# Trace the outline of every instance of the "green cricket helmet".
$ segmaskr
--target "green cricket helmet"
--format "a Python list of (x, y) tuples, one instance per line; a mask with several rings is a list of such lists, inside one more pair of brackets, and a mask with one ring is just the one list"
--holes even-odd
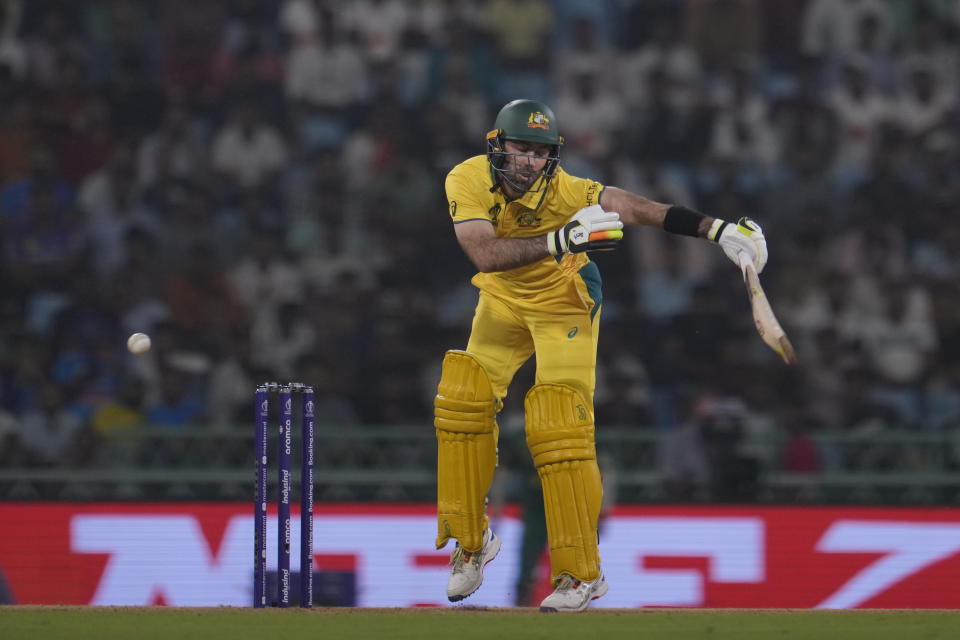
[[(496, 118), (493, 130), (487, 133), (487, 157), (498, 180), (503, 181), (517, 192), (538, 191), (545, 191), (554, 177), (560, 162), (559, 151), (564, 139), (558, 133), (556, 118), (551, 108), (542, 102), (526, 99), (520, 99), (509, 102), (501, 109)], [(508, 155), (515, 155), (506, 152), (504, 143), (508, 140), (547, 144), (550, 148), (546, 163), (541, 172), (542, 180), (534, 181), (530, 189), (511, 181), (504, 169)]]

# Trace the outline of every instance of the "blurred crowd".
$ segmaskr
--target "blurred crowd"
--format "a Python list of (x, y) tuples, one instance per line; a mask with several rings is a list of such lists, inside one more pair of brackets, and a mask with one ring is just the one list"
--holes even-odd
[[(175, 429), (252, 430), (252, 394), (257, 382), (296, 380), (316, 386), (318, 421), (333, 424), (421, 424), (428, 430), (443, 351), (464, 346), (477, 294), (468, 282), (473, 270), (456, 244), (444, 202), (443, 177), (454, 164), (484, 151), (484, 136), (501, 104), (518, 97), (545, 100), (558, 114), (565, 170), (733, 221), (746, 214), (763, 224), (772, 254), (762, 280), (801, 362), (786, 368), (756, 335), (738, 271), (710, 244), (649, 229), (632, 231), (619, 251), (597, 257), (605, 282), (596, 404), (598, 423), (664, 431), (663, 466), (682, 485), (709, 483), (709, 455), (697, 457), (691, 439), (711, 451), (705, 423), (725, 425), (737, 413), (736, 455), (801, 473), (841, 464), (808, 440), (819, 431), (945, 430), (960, 427), (960, 170), (959, 158), (960, 4), (954, 0), (256, 0), (1, 0), (0, 5), (0, 431), (0, 464), (41, 466), (86, 463), (98, 437), (147, 424)], [(855, 463), (877, 471), (928, 464), (901, 451)], [(124, 351), (125, 337), (136, 330), (151, 334), (155, 348), (139, 358)], [(513, 388), (506, 412), (517, 411), (525, 389)], [(772, 453), (761, 442), (773, 433), (787, 443)]]

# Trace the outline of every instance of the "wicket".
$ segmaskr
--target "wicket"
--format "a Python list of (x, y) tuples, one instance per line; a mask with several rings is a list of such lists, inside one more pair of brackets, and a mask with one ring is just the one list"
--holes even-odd
[(260, 608), (267, 606), (267, 545), (266, 541), (268, 490), (267, 482), (268, 462), (269, 394), (277, 391), (279, 403), (278, 472), (278, 564), (277, 605), (282, 608), (288, 607), (290, 602), (290, 562), (291, 528), (290, 503), (292, 476), (291, 468), (293, 393), (300, 393), (302, 401), (300, 573), (300, 607), (311, 608), (313, 599), (312, 571), (313, 559), (314, 467), (314, 391), (312, 387), (296, 382), (284, 383), (268, 382), (257, 386), (255, 397), (256, 440), (255, 445), (256, 473), (254, 534), (254, 574), (253, 607)]

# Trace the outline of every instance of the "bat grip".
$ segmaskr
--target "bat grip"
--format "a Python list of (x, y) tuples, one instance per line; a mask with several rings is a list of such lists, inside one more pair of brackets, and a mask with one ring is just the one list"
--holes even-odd
[(747, 276), (747, 271), (748, 267), (753, 268), (752, 260), (750, 258), (747, 253), (743, 251), (738, 251), (738, 259), (744, 280)]

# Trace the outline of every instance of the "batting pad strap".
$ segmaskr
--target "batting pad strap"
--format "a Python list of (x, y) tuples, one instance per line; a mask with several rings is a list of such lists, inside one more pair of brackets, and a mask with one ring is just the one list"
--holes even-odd
[(478, 401), (460, 400), (438, 395), (434, 400), (435, 414), (435, 428), (442, 430), (461, 433), (485, 433), (490, 431), (489, 426), (495, 415), (495, 403), (491, 400)]
[(583, 460), (596, 460), (596, 454), (594, 440), (594, 430), (591, 426), (568, 429), (557, 429), (528, 435), (527, 440), (528, 447), (533, 457), (534, 464), (537, 468), (547, 465), (566, 461)]
[(435, 401), (435, 424), (438, 446), (437, 494), (438, 502), (438, 524), (437, 549), (442, 548), (450, 538), (455, 538), (464, 549), (471, 552), (479, 551), (483, 543), (482, 535), (489, 524), (485, 512), (486, 498), (497, 462), (497, 430), (495, 415), (497, 405), (488, 376), (474, 356), (462, 351), (449, 351), (445, 356), (440, 383)]

